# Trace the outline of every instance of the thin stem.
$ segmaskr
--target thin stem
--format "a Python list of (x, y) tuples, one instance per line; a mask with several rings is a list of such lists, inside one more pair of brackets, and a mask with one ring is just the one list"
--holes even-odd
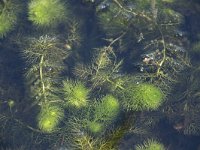
[(131, 10), (126, 9), (120, 4), (121, 3), (117, 1), (119, 0), (113, 0), (119, 7), (125, 11), (134, 15), (134, 16), (138, 16), (143, 18), (147, 20), (148, 21), (152, 21), (152, 18), (151, 18), (146, 15), (142, 13), (138, 13), (134, 12)]
[(42, 91), (44, 98), (45, 103), (46, 101), (46, 97), (45, 86), (43, 78), (43, 69), (44, 59), (44, 55), (42, 55), (40, 61), (40, 65), (39, 63), (40, 71), (39, 69), (40, 73), (40, 78), (42, 86)]
[(160, 33), (161, 35), (162, 42), (161, 40), (163, 47), (163, 51), (162, 49), (163, 57), (161, 61), (158, 65), (157, 73), (155, 74), (160, 75), (161, 73), (161, 68), (164, 63), (166, 59), (166, 45), (165, 41), (164, 36), (161, 29), (160, 29), (159, 25), (157, 25)]

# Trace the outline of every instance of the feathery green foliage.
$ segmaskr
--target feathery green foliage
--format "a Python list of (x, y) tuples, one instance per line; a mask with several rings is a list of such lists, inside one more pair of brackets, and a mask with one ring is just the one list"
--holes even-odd
[(103, 128), (104, 130), (104, 125), (102, 123), (94, 122), (96, 121), (92, 121), (90, 122), (89, 120), (88, 125), (88, 130), (95, 134), (102, 132)]
[(99, 103), (97, 103), (96, 107), (95, 105), (94, 116), (94, 120), (97, 121), (107, 122), (107, 121), (109, 122), (114, 120), (118, 114), (120, 110), (120, 105), (117, 99), (111, 95), (107, 95), (103, 97)]
[(86, 88), (84, 84), (83, 83), (79, 81), (75, 82), (70, 80), (67, 80), (63, 81), (63, 89), (64, 99), (66, 104), (64, 105), (72, 107), (79, 108), (85, 107), (88, 103), (88, 99), (90, 90)]
[[(65, 2), (65, 0), (22, 0), (28, 11), (23, 13), (36, 26), (30, 26), (26, 19), (19, 22), (19, 27), (10, 37), (0, 41), (0, 48), (12, 47), (16, 53), (23, 46), (23, 56), (26, 62), (26, 84), (22, 86), (26, 91), (19, 100), (5, 94), (6, 90), (0, 90), (0, 137), (13, 140), (23, 133), (23, 138), (29, 137), (38, 149), (62, 149), (93, 150), (109, 150), (122, 149), (127, 136), (131, 136), (131, 143), (135, 143), (152, 135), (162, 139), (159, 134), (152, 133), (152, 129), (160, 131), (159, 122), (168, 119), (175, 129), (186, 135), (199, 135), (200, 127), (198, 104), (200, 96), (199, 87), (199, 68), (195, 69), (196, 75), (192, 74), (189, 82), (182, 85), (180, 97), (170, 98), (166, 96), (179, 79), (181, 73), (186, 74), (185, 68), (191, 66), (185, 48), (190, 46), (186, 36), (181, 33), (179, 26), (182, 22), (182, 8), (178, 8), (173, 4), (174, 0), (82, 0)], [(14, 9), (14, 0), (0, 0), (0, 38), (5, 35), (15, 26), (18, 9)], [(156, 141), (149, 139), (141, 145), (136, 145), (135, 150), (165, 150), (164, 146)], [(43, 35), (36, 38), (28, 38), (20, 43), (11, 43), (22, 36), (26, 37), (34, 34), (38, 35), (40, 31), (48, 33), (48, 35)], [(0, 81), (4, 79), (5, 64), (0, 57)], [(38, 130), (29, 125), (36, 117)], [(193, 48), (193, 52), (198, 53), (199, 41)], [(40, 111), (37, 116), (32, 115), (39, 105)], [(30, 102), (23, 99), (30, 99), (33, 104), (26, 109)], [(22, 146), (14, 140), (14, 146)], [(73, 14), (73, 17), (67, 18), (67, 14)], [(71, 73), (75, 65), (74, 77)], [(80, 39), (80, 33), (86, 36)], [(66, 60), (69, 54), (71, 50), (70, 59)], [(125, 109), (120, 114), (121, 106)], [(8, 51), (9, 55), (14, 51)], [(76, 17), (82, 21), (75, 20)], [(79, 45), (82, 40), (83, 45)], [(10, 70), (15, 70), (13, 66)], [(162, 110), (158, 108), (162, 105)]]
[(105, 95), (100, 101), (96, 103), (94, 107), (94, 111), (92, 111), (90, 112), (92, 117), (91, 118), (92, 121), (88, 121), (88, 128), (91, 132), (97, 134), (95, 133), (103, 132), (101, 131), (107, 127), (112, 121), (114, 121), (119, 113), (120, 109), (120, 105), (117, 99), (111, 95)]
[(154, 140), (149, 139), (149, 140), (146, 141), (142, 144), (144, 145), (138, 145), (136, 146), (136, 150), (165, 150), (164, 144), (163, 146), (161, 143), (160, 143)]
[(17, 21), (17, 17), (19, 12), (18, 6), (19, 8), (19, 4), (12, 0), (4, 0), (4, 1), (0, 3), (0, 38), (3, 38), (7, 33), (13, 29)]
[(64, 117), (64, 113), (63, 109), (59, 106), (54, 105), (50, 106), (52, 105), (48, 105), (46, 106), (42, 106), (39, 114), (38, 115), (38, 126), (41, 131), (48, 133), (50, 133), (54, 131), (60, 122), (63, 118)]
[(117, 62), (115, 54), (112, 47), (108, 46), (110, 47), (105, 47), (97, 49), (97, 50), (94, 56), (93, 60), (89, 66), (84, 65), (80, 64), (75, 67), (75, 69), (74, 74), (83, 80), (87, 79), (88, 80), (92, 83), (92, 88), (95, 88), (100, 86), (109, 85), (114, 89), (120, 87), (121, 89), (120, 85), (115, 83), (115, 75), (119, 72), (122, 62), (122, 61)]
[(29, 20), (33, 22), (35, 25), (42, 26), (54, 26), (58, 24), (66, 19), (66, 7), (64, 3), (63, 3), (59, 0), (32, 0), (29, 4)]
[(121, 97), (123, 105), (124, 108), (130, 110), (135, 110), (139, 111), (144, 110), (154, 110), (158, 108), (162, 103), (164, 99), (164, 95), (162, 91), (159, 88), (152, 84), (146, 83), (138, 83), (140, 84), (132, 85), (128, 85), (125, 90), (121, 91), (119, 95)]
[(55, 37), (51, 37), (47, 35), (43, 36), (41, 36), (38, 38), (29, 39), (27, 48), (24, 49), (23, 54), (26, 60), (28, 68), (28, 70), (26, 73), (27, 80), (31, 87), (30, 91), (33, 99), (37, 103), (49, 102), (53, 101), (54, 102), (59, 101), (58, 92), (59, 75), (63, 69), (63, 60), (68, 56), (68, 52), (63, 48), (62, 47), (62, 43)]

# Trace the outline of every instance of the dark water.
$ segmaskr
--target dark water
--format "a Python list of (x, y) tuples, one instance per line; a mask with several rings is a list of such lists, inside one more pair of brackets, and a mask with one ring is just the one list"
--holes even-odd
[[(31, 14), (31, 4), (38, 1), (20, 1), (9, 0), (0, 2), (0, 149), (5, 150), (79, 150), (108, 150), (112, 149), (127, 150), (138, 150), (138, 145), (143, 149), (148, 148), (148, 140), (157, 141), (162, 147), (157, 149), (178, 150), (196, 150), (200, 149), (200, 72), (200, 2), (196, 0), (189, 1), (183, 0), (168, 1), (148, 0), (143, 1), (135, 0), (80, 0), (56, 1), (56, 7), (51, 1), (43, 0), (44, 4), (40, 3), (32, 6), (42, 6)], [(142, 89), (138, 95), (137, 87), (141, 85), (149, 85), (150, 89)], [(42, 24), (44, 18), (51, 22)], [(36, 17), (42, 13), (41, 21)], [(159, 97), (159, 93), (153, 93), (161, 91), (163, 95)], [(31, 15), (39, 20), (31, 19)]]

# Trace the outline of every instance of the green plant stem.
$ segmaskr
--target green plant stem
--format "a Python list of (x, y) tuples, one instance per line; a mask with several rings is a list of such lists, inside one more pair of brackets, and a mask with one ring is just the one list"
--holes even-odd
[(142, 13), (138, 13), (134, 12), (131, 10), (126, 9), (120, 4), (121, 3), (117, 1), (119, 0), (113, 0), (119, 7), (125, 11), (134, 15), (134, 16), (138, 16), (143, 18), (147, 20), (148, 21), (152, 21), (152, 18), (151, 18), (146, 15)]
[(166, 59), (166, 45), (165, 41), (164, 36), (161, 29), (160, 29), (159, 25), (157, 25), (160, 33), (161, 35), (161, 39), (163, 40), (161, 40), (163, 47), (162, 54), (163, 52), (163, 57), (161, 61), (158, 65), (158, 66), (157, 73), (156, 71), (157, 76), (162, 74), (161, 69), (161, 68), (164, 63)]
[(46, 102), (46, 98), (45, 85), (43, 79), (43, 67), (44, 59), (44, 55), (42, 55), (40, 61), (40, 65), (39, 63), (40, 69), (39, 68), (40, 72), (40, 78), (42, 86), (42, 91), (44, 98), (45, 103)]

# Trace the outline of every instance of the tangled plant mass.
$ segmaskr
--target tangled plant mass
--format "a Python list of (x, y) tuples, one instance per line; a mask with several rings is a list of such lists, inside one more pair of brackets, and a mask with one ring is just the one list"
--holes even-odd
[[(178, 2), (171, 0), (93, 0), (33, 0), (27, 1), (1, 0), (0, 5), (0, 108), (0, 149), (36, 149), (41, 150), (45, 149), (102, 150), (134, 149), (139, 150), (163, 150), (169, 148), (184, 147), (179, 143), (188, 144), (182, 141), (188, 135), (200, 136), (199, 109), (200, 90), (199, 77), (200, 73), (199, 62), (194, 63), (190, 61), (187, 48), (191, 46), (191, 56), (195, 58), (199, 56), (200, 39), (197, 35), (193, 44), (181, 30), (185, 29), (184, 14), (186, 1)], [(182, 138), (177, 145), (170, 136), (176, 135), (175, 129)], [(190, 143), (191, 149), (196, 149), (195, 144)], [(199, 6), (198, 2), (191, 2), (190, 8), (193, 3)]]

